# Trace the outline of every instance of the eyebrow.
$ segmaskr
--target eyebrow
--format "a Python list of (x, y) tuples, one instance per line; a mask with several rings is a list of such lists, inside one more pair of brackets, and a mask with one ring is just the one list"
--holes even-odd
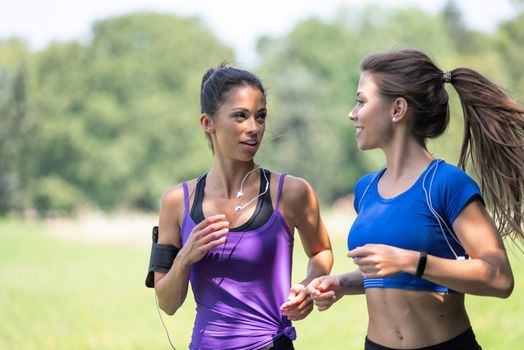
[[(240, 111), (249, 112), (249, 110), (243, 107), (235, 107), (231, 108), (231, 111), (239, 110)], [(263, 111), (267, 111), (267, 108), (265, 107), (262, 108), (257, 111), (258, 112)]]

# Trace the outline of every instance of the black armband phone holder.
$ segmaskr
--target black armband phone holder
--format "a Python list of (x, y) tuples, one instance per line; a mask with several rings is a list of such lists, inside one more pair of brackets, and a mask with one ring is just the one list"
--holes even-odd
[(168, 272), (171, 267), (176, 256), (180, 249), (172, 244), (158, 244), (158, 226), (154, 226), (152, 232), (152, 244), (148, 271), (147, 276), (145, 282), (146, 287), (150, 288), (154, 288), (154, 272)]

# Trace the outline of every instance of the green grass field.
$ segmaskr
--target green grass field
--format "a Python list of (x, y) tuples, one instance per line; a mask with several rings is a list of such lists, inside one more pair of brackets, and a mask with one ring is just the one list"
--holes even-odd
[[(149, 256), (149, 232), (144, 232), (144, 244), (136, 242), (107, 243), (60, 239), (46, 234), (42, 225), (11, 221), (0, 221), (0, 349), (111, 349), (166, 349), (170, 348), (156, 310), (153, 290), (145, 288), (144, 282)], [(514, 349), (524, 345), (524, 255), (515, 250), (510, 253), (517, 286), (511, 297), (505, 300), (492, 298), (468, 297), (467, 304), (473, 327), (484, 349)], [(296, 349), (362, 349), (367, 319), (364, 298), (359, 296), (344, 298), (327, 312), (320, 313), (315, 311), (305, 320), (295, 323), (298, 335)], [(194, 316), (194, 302), (189, 296), (185, 304), (173, 318), (163, 315), (176, 349), (187, 349)], [(346, 257), (345, 239), (341, 233), (347, 228), (341, 228), (339, 234), (332, 237), (335, 253), (335, 273), (353, 269), (353, 264)], [(299, 243), (295, 248), (294, 279), (299, 280), (305, 271), (305, 257)]]

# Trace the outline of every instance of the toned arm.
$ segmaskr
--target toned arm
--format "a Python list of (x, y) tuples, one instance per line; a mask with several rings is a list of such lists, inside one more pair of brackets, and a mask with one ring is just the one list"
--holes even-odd
[(498, 234), (495, 225), (480, 200), (474, 199), (461, 212), (453, 224), (453, 228), (469, 256), (469, 260), (452, 260), (429, 256), (425, 272), (424, 278), (443, 285), (460, 292), (478, 295), (495, 296), (505, 298), (511, 294), (514, 284), (513, 275), (502, 240)]
[(307, 181), (300, 178), (287, 175), (285, 179), (281, 202), (281, 210), (288, 223), (297, 228), (305, 252), (309, 259), (306, 277), (300, 283), (306, 285), (313, 279), (319, 276), (328, 274), (331, 270), (333, 262), (333, 258), (329, 236), (321, 217), (318, 200), (314, 191)]
[[(170, 315), (174, 314), (179, 307), (183, 304), (187, 294), (190, 271), (191, 266), (186, 263), (179, 252), (171, 268), (167, 273), (155, 272), (155, 290), (158, 297), (160, 308), (165, 312)], [(160, 208), (159, 225), (159, 243), (168, 244), (174, 244), (177, 248), (182, 248), (180, 229), (180, 219), (183, 209), (183, 189), (180, 185), (166, 191), (162, 199)]]
[(184, 208), (184, 195), (182, 186), (176, 186), (165, 193), (161, 205), (159, 223), (159, 243), (170, 243), (181, 248), (176, 257), (170, 270), (166, 273), (155, 272), (155, 288), (159, 301), (160, 308), (168, 314), (172, 315), (183, 303), (187, 295), (190, 274), (192, 265), (203, 258), (211, 249), (224, 243), (229, 224), (225, 219), (225, 215), (219, 214), (208, 217), (194, 227), (184, 245), (182, 246), (180, 227), (182, 215)]

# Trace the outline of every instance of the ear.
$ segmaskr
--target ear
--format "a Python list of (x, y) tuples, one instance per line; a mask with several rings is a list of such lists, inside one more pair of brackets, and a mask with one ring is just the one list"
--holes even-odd
[(393, 123), (397, 123), (403, 120), (407, 114), (408, 104), (405, 98), (399, 97), (394, 100), (392, 106), (392, 121)]
[(214, 120), (207, 115), (208, 114), (203, 113), (200, 117), (200, 122), (201, 126), (205, 133), (211, 134), (214, 133)]

